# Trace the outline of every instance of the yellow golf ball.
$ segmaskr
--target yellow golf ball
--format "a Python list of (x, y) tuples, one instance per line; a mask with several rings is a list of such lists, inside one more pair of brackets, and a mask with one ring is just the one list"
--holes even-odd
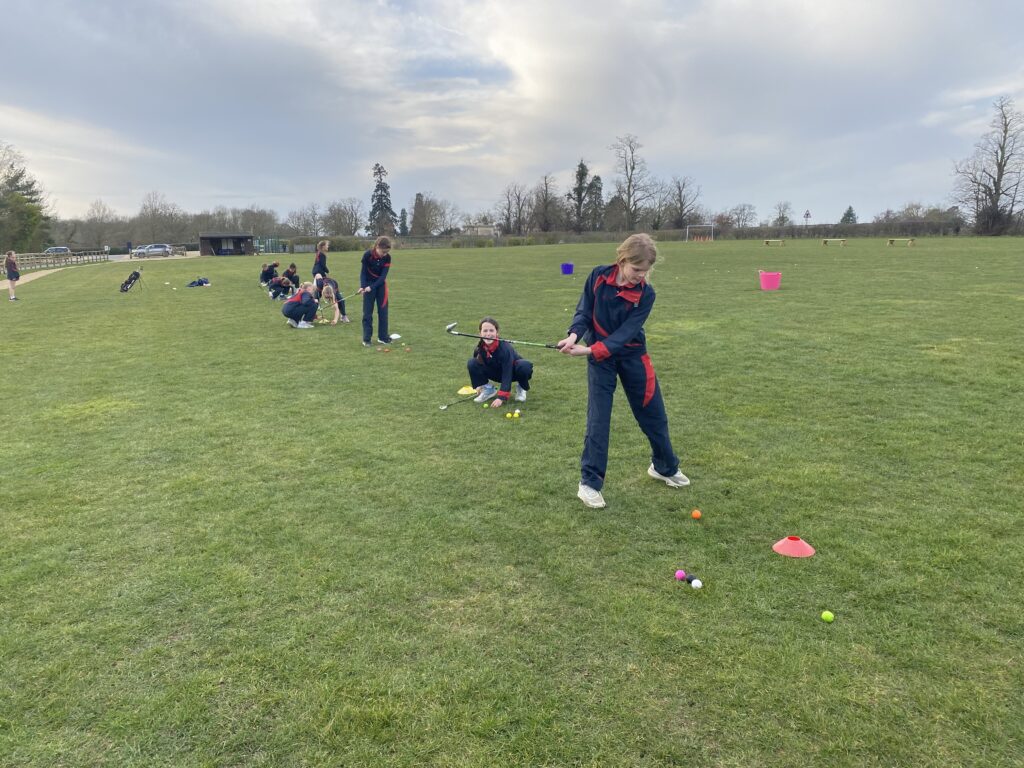
[(520, 414), (519, 411), (517, 411), (512, 414), (512, 415), (514, 419), (518, 419), (520, 418)]
[(834, 620), (834, 614), (830, 611), (827, 610), (822, 612), (821, 617), (822, 620), (827, 623), (832, 623)]
[(489, 408), (489, 405), (485, 403), (482, 407), (485, 409)]
[(508, 420), (509, 419), (513, 418), (513, 414), (511, 413), (506, 413), (505, 416)]

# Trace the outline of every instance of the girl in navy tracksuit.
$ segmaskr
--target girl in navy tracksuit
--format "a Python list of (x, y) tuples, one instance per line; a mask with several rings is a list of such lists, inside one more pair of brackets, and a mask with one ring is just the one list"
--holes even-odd
[(363, 346), (370, 346), (373, 329), (373, 309), (376, 302), (378, 314), (378, 329), (377, 342), (383, 344), (391, 344), (388, 329), (388, 287), (386, 278), (391, 265), (390, 251), (392, 243), (388, 237), (382, 236), (377, 238), (373, 247), (362, 255), (359, 293), (363, 294)]
[(291, 263), (280, 276), (286, 278), (291, 282), (293, 286), (298, 286), (301, 282), (297, 274), (297, 267), (295, 263)]
[(286, 318), (289, 325), (295, 328), (307, 329), (314, 327), (313, 322), (315, 318), (318, 306), (318, 302), (315, 297), (315, 286), (310, 281), (302, 284), (297, 292), (282, 305), (282, 313)]
[(339, 321), (345, 323), (350, 322), (345, 310), (345, 299), (342, 295), (337, 281), (329, 277), (321, 277), (316, 282), (317, 293), (320, 300), (325, 303), (327, 307), (331, 309), (333, 314), (331, 325), (337, 325)]
[(262, 265), (259, 280), (260, 284), (265, 286), (269, 284), (270, 280), (277, 276), (277, 272), (276, 268), (280, 265), (277, 261), (268, 264), (266, 263)]
[(606, 506), (601, 492), (605, 478), (612, 405), (618, 378), (621, 382), (636, 421), (650, 442), (653, 461), (647, 471), (648, 475), (676, 488), (689, 485), (689, 480), (679, 469), (679, 461), (671, 446), (667, 417), (659, 385), (646, 350), (643, 326), (654, 304), (655, 292), (646, 280), (657, 258), (656, 244), (647, 234), (629, 236), (618, 248), (616, 264), (596, 267), (589, 276), (567, 336), (555, 345), (565, 354), (588, 357), (588, 407), (586, 433), (581, 461), (581, 479), (577, 495), (587, 506), (597, 508)]
[[(496, 320), (486, 316), (480, 323), (478, 334), (482, 337), (467, 365), (471, 384), (479, 393), (475, 401), (483, 402), (493, 397), (491, 408), (500, 407), (510, 399), (512, 383), (514, 379), (518, 389), (515, 399), (520, 402), (525, 401), (533, 371), (532, 364), (521, 357), (511, 344), (500, 340), (498, 334), (499, 326)], [(500, 390), (490, 384), (491, 380), (500, 382)]]
[(5, 254), (4, 267), (8, 281), (9, 301), (18, 301), (15, 292), (15, 287), (20, 277), (19, 267), (15, 251), (10, 250)]
[(290, 296), (294, 287), (292, 281), (285, 276), (271, 278), (268, 284), (268, 294), (271, 299), (277, 299)]
[(321, 275), (326, 276), (329, 272), (326, 261), (330, 243), (328, 240), (322, 240), (317, 244), (312, 273), (313, 278), (316, 279), (317, 275)]

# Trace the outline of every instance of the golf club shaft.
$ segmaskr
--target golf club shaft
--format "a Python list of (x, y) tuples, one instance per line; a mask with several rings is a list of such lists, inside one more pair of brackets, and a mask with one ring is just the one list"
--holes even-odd
[(440, 406), (440, 410), (446, 410), (453, 405), (470, 400), (477, 398), (477, 394), (475, 391), (474, 394), (468, 396), (445, 404)]
[[(534, 342), (509, 339), (499, 339), (509, 343), (547, 348), (552, 349), (558, 349), (557, 345)], [(471, 338), (480, 339), (484, 339), (486, 338), (479, 335), (468, 334), (452, 330), (448, 333), (455, 335)]]

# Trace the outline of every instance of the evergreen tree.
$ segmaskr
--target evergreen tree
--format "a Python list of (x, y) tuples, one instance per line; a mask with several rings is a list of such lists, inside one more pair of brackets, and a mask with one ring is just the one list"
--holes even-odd
[(406, 209), (402, 207), (399, 216), (398, 234), (403, 237), (407, 236), (409, 234), (408, 219), (408, 214)]
[(594, 175), (588, 184), (587, 199), (584, 209), (585, 228), (589, 231), (598, 231), (604, 229), (604, 223), (605, 203), (603, 197), (603, 184), (600, 176)]
[(582, 232), (586, 226), (586, 218), (585, 213), (588, 203), (591, 190), (591, 181), (589, 177), (589, 169), (582, 158), (577, 167), (575, 175), (575, 184), (566, 195), (568, 203), (568, 222), (571, 229), (577, 233)]
[(838, 223), (842, 224), (857, 224), (857, 216), (851, 204), (846, 210)]
[(425, 194), (417, 192), (415, 196), (410, 226), (410, 235), (414, 236), (423, 237), (430, 236), (433, 232), (433, 224), (427, 200)]
[(367, 227), (370, 234), (375, 237), (385, 235), (394, 235), (397, 227), (397, 217), (392, 207), (390, 196), (390, 188), (385, 179), (389, 173), (380, 163), (376, 163), (372, 169), (375, 185), (371, 200), (371, 208)]
[(45, 195), (38, 183), (25, 168), (23, 157), (10, 145), (0, 141), (0, 242), (5, 243), (5, 248), (24, 251), (39, 251), (48, 237), (49, 218), (46, 213)]

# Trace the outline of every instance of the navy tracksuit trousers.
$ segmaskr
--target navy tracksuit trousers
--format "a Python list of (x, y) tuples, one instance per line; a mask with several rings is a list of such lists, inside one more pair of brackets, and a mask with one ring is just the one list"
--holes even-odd
[[(500, 386), (502, 383), (499, 378), (495, 378), (492, 374), (502, 375), (500, 371), (490, 370), (475, 357), (469, 360), (467, 364), (471, 385), (476, 388), (488, 383), (492, 380), (497, 381)], [(513, 382), (517, 383), (524, 392), (529, 390), (529, 382), (532, 377), (533, 367), (530, 361), (523, 359), (518, 359), (513, 362)]]
[(650, 442), (654, 469), (664, 476), (673, 476), (679, 470), (679, 461), (671, 446), (667, 417), (659, 385), (648, 355), (634, 357), (608, 358), (599, 363), (588, 358), (588, 403), (586, 431), (581, 462), (581, 483), (599, 491), (603, 488), (607, 466), (610, 427), (613, 402), (617, 381), (621, 379), (626, 396), (638, 424)]
[(291, 301), (286, 301), (282, 306), (282, 315), (297, 322), (302, 321), (311, 322), (315, 319), (318, 305), (315, 301), (311, 300), (307, 302)]
[(370, 343), (373, 331), (373, 309), (376, 302), (378, 314), (378, 340), (389, 341), (388, 314), (388, 287), (386, 282), (375, 289), (363, 294), (363, 316), (362, 320), (363, 332), (363, 342)]

